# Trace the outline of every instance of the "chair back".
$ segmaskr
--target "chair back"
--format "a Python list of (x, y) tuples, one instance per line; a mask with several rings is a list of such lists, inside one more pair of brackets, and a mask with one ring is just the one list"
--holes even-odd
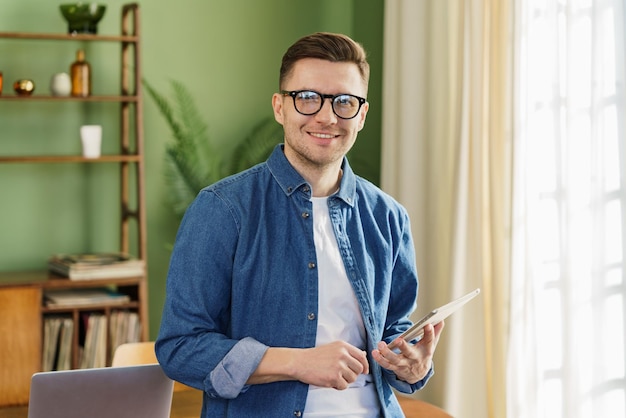
[[(155, 341), (149, 341), (147, 342), (141, 342), (125, 343), (118, 346), (114, 353), (112, 361), (112, 367), (119, 367), (143, 364), (153, 364), (158, 362), (155, 352)], [(190, 389), (190, 387), (179, 382), (175, 381), (174, 384), (174, 392)]]
[(398, 396), (398, 400), (406, 418), (453, 418), (451, 415), (442, 409), (432, 404), (425, 401), (407, 397), (405, 396)]
[(151, 341), (149, 342), (142, 342), (126, 343), (122, 344), (116, 348), (112, 361), (112, 367), (117, 367), (144, 364), (149, 364), (158, 363), (154, 349), (155, 343)]

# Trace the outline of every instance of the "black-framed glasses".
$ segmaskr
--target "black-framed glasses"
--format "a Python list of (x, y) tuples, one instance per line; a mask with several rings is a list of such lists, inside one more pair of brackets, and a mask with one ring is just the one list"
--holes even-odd
[(291, 96), (293, 100), (296, 111), (301, 114), (309, 116), (317, 113), (322, 109), (325, 99), (330, 99), (332, 104), (332, 109), (336, 116), (342, 119), (351, 119), (357, 116), (362, 106), (367, 100), (364, 98), (349, 94), (339, 94), (335, 95), (325, 94), (310, 90), (285, 91), (281, 89), (280, 93), (284, 96)]

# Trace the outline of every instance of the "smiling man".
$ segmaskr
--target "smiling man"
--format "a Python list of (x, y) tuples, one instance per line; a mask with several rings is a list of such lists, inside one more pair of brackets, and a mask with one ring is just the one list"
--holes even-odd
[[(418, 283), (409, 220), (405, 209), (382, 191), (353, 172), (346, 157), (364, 124), (369, 106), (367, 98), (369, 67), (363, 47), (345, 35), (319, 32), (297, 40), (283, 56), (278, 92), (271, 97), (275, 118), (284, 127), (284, 144), (279, 144), (266, 162), (203, 189), (188, 209), (179, 229), (168, 272), (167, 293), (156, 350), (159, 361), (169, 377), (205, 391), (202, 417), (403, 417), (392, 388), (408, 394), (421, 388), (433, 373), (432, 357), (444, 324), (426, 327), (423, 339), (413, 345), (397, 337), (412, 324), (409, 318), (417, 299)], [(398, 347), (392, 351), (387, 347), (395, 338)]]

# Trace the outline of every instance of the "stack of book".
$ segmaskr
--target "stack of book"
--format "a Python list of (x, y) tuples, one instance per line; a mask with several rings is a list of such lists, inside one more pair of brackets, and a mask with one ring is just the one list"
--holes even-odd
[(71, 350), (74, 327), (74, 323), (71, 317), (67, 316), (50, 316), (45, 318), (44, 323), (44, 337), (42, 367), (42, 371), (63, 370), (67, 370), (71, 369)]
[(74, 280), (108, 279), (113, 278), (139, 277), (144, 275), (145, 269), (145, 262), (125, 253), (87, 253), (85, 254), (57, 254), (49, 258), (48, 263), (48, 268), (50, 272)]
[(130, 342), (137, 342), (141, 340), (141, 324), (137, 312), (122, 310), (116, 310), (111, 313), (110, 317), (109, 332), (109, 343), (111, 356), (112, 356), (119, 345)]
[(82, 318), (85, 329), (84, 343), (80, 355), (79, 368), (88, 368), (103, 367), (107, 366), (107, 342), (112, 356), (116, 349), (120, 344), (140, 341), (141, 329), (137, 312), (122, 310), (112, 311), (110, 317), (97, 313), (83, 314)]
[(42, 371), (67, 370), (72, 369), (72, 339), (76, 331), (79, 339), (78, 354), (78, 368), (107, 367), (107, 347), (111, 356), (120, 344), (141, 341), (141, 326), (137, 312), (126, 310), (113, 310), (109, 316), (99, 312), (85, 312), (80, 315), (80, 323), (75, 324), (71, 316), (47, 315), (44, 320), (44, 335), (42, 359)]
[(89, 314), (84, 314), (83, 321), (86, 330), (84, 343), (80, 358), (79, 368), (97, 368), (106, 367), (106, 348), (107, 326), (107, 318), (104, 314), (94, 313)]

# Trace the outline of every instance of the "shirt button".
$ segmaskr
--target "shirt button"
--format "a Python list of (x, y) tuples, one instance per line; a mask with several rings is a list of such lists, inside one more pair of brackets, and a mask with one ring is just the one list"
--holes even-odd
[(308, 193), (310, 190), (309, 186), (305, 186), (303, 189), (304, 192)]
[(302, 415), (301, 411), (294, 411), (294, 416), (297, 417), (301, 417)]
[(303, 212), (301, 216), (303, 216), (301, 217), (305, 219), (309, 218), (310, 214), (307, 212)]
[(315, 319), (315, 315), (314, 313), (310, 313), (307, 315), (307, 319), (309, 320), (313, 320)]
[(313, 262), (309, 262), (308, 264), (308, 268), (310, 269), (314, 269), (316, 266), (317, 265)]

